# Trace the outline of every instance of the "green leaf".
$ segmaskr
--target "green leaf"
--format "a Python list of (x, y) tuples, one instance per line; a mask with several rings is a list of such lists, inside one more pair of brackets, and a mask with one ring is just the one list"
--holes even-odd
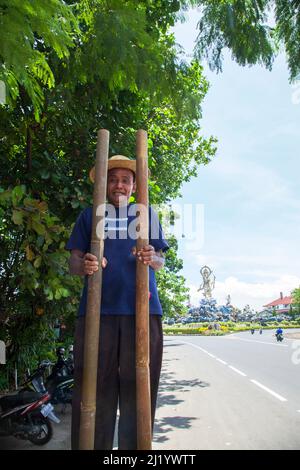
[(43, 246), (44, 242), (45, 241), (43, 236), (38, 236), (36, 242), (37, 247), (41, 248)]
[(78, 200), (73, 200), (71, 203), (72, 208), (78, 208), (79, 206), (80, 205)]
[(54, 296), (53, 298), (53, 293), (50, 289), (47, 296), (47, 300), (53, 300)]
[(45, 233), (45, 227), (39, 222), (33, 219), (32, 218), (31, 225), (32, 223), (32, 227), (38, 235), (44, 235)]
[(61, 295), (64, 297), (69, 297), (70, 295), (70, 294), (69, 290), (65, 288), (61, 288), (60, 291), (61, 291)]
[(21, 225), (23, 222), (23, 213), (19, 210), (13, 210), (12, 218), (13, 222), (17, 225)]
[(47, 180), (45, 179), (49, 179), (50, 175), (50, 172), (47, 170), (42, 170), (41, 173), (41, 178)]
[(7, 190), (5, 191), (1, 191), (0, 194), (0, 204), (4, 202), (7, 202), (11, 197), (11, 190)]
[(41, 264), (42, 260), (42, 257), (40, 256), (38, 256), (35, 260), (33, 264), (35, 268), (39, 268)]
[(26, 255), (27, 260), (32, 261), (34, 259), (35, 255), (33, 251), (31, 249), (29, 245), (27, 245), (25, 249)]
[(26, 187), (23, 185), (19, 185), (21, 186), (16, 186), (12, 191), (12, 201), (14, 206), (16, 206), (21, 200), (26, 192)]
[(61, 299), (62, 295), (61, 294), (60, 289), (58, 289), (55, 291), (54, 298), (57, 300)]

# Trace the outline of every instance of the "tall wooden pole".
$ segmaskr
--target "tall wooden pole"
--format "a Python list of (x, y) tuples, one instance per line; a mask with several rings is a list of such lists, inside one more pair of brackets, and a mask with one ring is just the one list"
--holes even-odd
[[(150, 395), (149, 351), (149, 267), (137, 261), (136, 270), (136, 377), (137, 399), (137, 448), (143, 450), (151, 450), (152, 446), (151, 402)], [(147, 133), (143, 130), (138, 130), (136, 137), (136, 163), (137, 167), (136, 174), (138, 214), (139, 217), (137, 247), (137, 252), (150, 242), (149, 241), (148, 229), (149, 225), (148, 216), (148, 163), (147, 140)]]
[(84, 356), (80, 422), (79, 449), (84, 450), (94, 450), (95, 419), (96, 415), (96, 399), (97, 375), (100, 322), (101, 289), (102, 285), (102, 273), (101, 262), (103, 257), (104, 243), (104, 227), (106, 195), (107, 175), (107, 167), (109, 144), (109, 132), (104, 129), (98, 130), (93, 201), (93, 211), (91, 245), (90, 253), (98, 257), (99, 265), (99, 270), (93, 274), (89, 276), (88, 283), (87, 306), (85, 322)]

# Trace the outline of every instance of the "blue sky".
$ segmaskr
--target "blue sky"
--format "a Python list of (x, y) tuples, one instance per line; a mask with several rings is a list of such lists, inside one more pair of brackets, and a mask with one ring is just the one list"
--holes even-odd
[[(205, 74), (211, 86), (203, 104), (202, 132), (206, 136), (215, 135), (218, 139), (217, 157), (208, 165), (200, 167), (198, 177), (183, 186), (181, 199), (174, 202), (184, 204), (202, 204), (204, 209), (204, 243), (192, 244), (185, 238), (179, 240), (179, 255), (184, 261), (183, 273), (191, 290), (192, 303), (197, 305), (201, 296), (197, 291), (201, 281), (199, 271), (204, 264), (208, 264), (214, 271), (217, 280), (214, 295), (221, 304), (230, 293), (233, 305), (241, 307), (247, 304), (256, 309), (260, 309), (262, 305), (278, 297), (281, 290), (285, 296), (290, 294), (291, 289), (300, 285), (300, 177), (299, 149), (300, 135), (300, 81), (293, 86), (289, 84), (289, 76), (284, 53), (275, 60), (272, 73), (259, 66), (243, 68), (232, 62), (229, 51), (225, 56), (222, 74), (211, 72), (205, 64)], [(196, 12), (190, 12), (188, 22), (175, 26), (176, 41), (184, 47), (187, 55), (192, 54), (194, 40), (196, 36)]]

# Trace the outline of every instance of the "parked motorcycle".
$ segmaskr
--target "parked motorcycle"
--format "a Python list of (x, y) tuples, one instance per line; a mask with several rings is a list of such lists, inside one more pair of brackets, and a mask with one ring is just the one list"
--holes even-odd
[(69, 358), (65, 360), (65, 349), (61, 347), (56, 350), (57, 357), (57, 361), (54, 365), (51, 374), (47, 378), (45, 383), (46, 389), (50, 392), (52, 399), (51, 399), (53, 403), (61, 403), (64, 405), (72, 403), (72, 396), (74, 384), (73, 371), (73, 363), (69, 356)]
[[(26, 387), (41, 393), (46, 390), (51, 394), (51, 402), (55, 404), (63, 403), (63, 407), (62, 411), (64, 411), (67, 404), (71, 404), (72, 400), (72, 394), (74, 385), (73, 370), (73, 361), (71, 356), (67, 359), (64, 358), (65, 349), (61, 347), (56, 350), (57, 357), (57, 361), (54, 365), (49, 361), (42, 361), (37, 368), (27, 379), (25, 383)], [(51, 366), (53, 366), (51, 374), (44, 381), (45, 371)]]
[(19, 392), (0, 397), (0, 405), (1, 409), (0, 418), (0, 436), (13, 436), (19, 439), (24, 439), (29, 441), (36, 445), (43, 445), (50, 441), (52, 437), (53, 431), (50, 420), (60, 422), (53, 412), (53, 405), (49, 402), (51, 394), (47, 393), (42, 394), (25, 390)]

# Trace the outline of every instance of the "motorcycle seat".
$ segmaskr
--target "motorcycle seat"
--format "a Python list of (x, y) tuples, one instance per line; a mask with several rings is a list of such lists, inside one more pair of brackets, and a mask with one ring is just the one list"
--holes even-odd
[(3, 410), (6, 410), (12, 408), (16, 406), (21, 405), (28, 403), (32, 403), (44, 395), (41, 393), (36, 392), (32, 391), (20, 390), (22, 391), (18, 392), (4, 396), (0, 398), (0, 405)]
[(74, 380), (74, 377), (71, 375), (68, 375), (64, 376), (49, 376), (46, 381), (46, 385), (47, 387), (48, 388), (54, 384), (60, 384), (67, 381)]

